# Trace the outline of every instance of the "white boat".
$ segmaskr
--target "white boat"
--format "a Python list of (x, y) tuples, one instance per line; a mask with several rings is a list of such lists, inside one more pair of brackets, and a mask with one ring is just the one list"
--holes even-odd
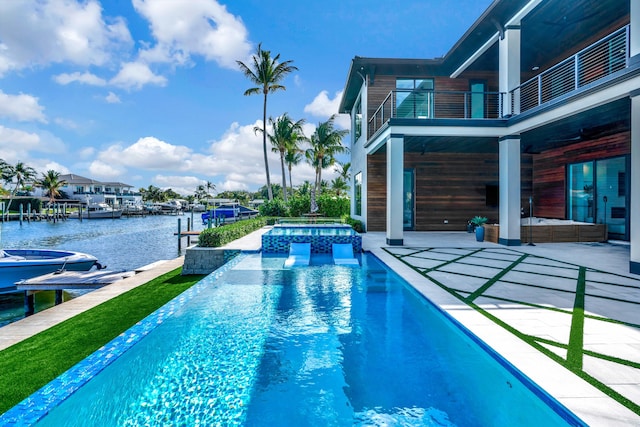
[(69, 271), (89, 271), (95, 264), (100, 270), (102, 267), (94, 256), (79, 252), (44, 249), (5, 249), (0, 251), (0, 290), (9, 290), (14, 287), (14, 284), (19, 281), (62, 270)]
[(184, 208), (183, 207), (180, 201), (175, 200), (171, 200), (166, 202), (155, 204), (164, 212), (176, 212), (180, 211)]
[[(82, 216), (83, 219), (107, 219), (120, 218), (123, 213), (123, 209), (115, 209), (109, 205), (105, 203), (91, 203), (85, 206), (81, 206)], [(73, 212), (69, 215), (69, 218), (80, 218), (80, 210)]]

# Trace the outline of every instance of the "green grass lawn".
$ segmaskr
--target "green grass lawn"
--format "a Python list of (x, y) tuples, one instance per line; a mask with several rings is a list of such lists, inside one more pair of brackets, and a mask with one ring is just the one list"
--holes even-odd
[(200, 275), (181, 276), (181, 268), (178, 268), (70, 319), (0, 352), (0, 414), (5, 412), (49, 382), (169, 301), (205, 277)]

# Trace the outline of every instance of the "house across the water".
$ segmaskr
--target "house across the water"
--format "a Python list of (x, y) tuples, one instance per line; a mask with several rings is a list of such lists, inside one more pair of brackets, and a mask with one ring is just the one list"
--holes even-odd
[(525, 238), (521, 234), (521, 219), (530, 216), (607, 225), (609, 239), (631, 241), (631, 272), (640, 273), (640, 2), (636, 0), (495, 0), (444, 57), (433, 59), (408, 59), (355, 57), (351, 62), (339, 112), (352, 115), (351, 141), (352, 185), (352, 216), (363, 221), (368, 231), (385, 231), (389, 245), (403, 244), (403, 230), (464, 230), (470, 218), (480, 215), (499, 225), (499, 243), (519, 246)]

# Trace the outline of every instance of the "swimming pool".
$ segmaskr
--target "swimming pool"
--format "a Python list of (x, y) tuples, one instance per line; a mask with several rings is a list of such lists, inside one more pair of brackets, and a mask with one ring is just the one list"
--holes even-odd
[[(191, 298), (183, 296), (174, 301), (173, 315), (153, 315), (136, 328), (152, 331), (39, 421), (39, 426), (114, 425), (318, 425), (436, 425), (440, 426), (533, 425), (582, 425), (578, 419), (503, 361), (485, 350), (462, 329), (368, 253), (363, 255), (361, 270), (324, 264), (298, 269), (282, 269), (283, 258), (242, 254), (190, 290)], [(134, 330), (122, 339), (127, 344), (145, 333)], [(37, 397), (23, 404), (25, 410), (41, 400)], [(114, 356), (96, 358), (99, 365)]]
[(307, 224), (303, 225), (288, 225), (277, 225), (267, 232), (262, 235), (262, 249), (263, 253), (271, 254), (278, 253), (288, 253), (290, 243), (311, 243), (311, 253), (331, 253), (332, 244), (351, 243), (356, 253), (362, 252), (362, 236), (353, 230), (349, 225), (343, 224), (311, 225)]

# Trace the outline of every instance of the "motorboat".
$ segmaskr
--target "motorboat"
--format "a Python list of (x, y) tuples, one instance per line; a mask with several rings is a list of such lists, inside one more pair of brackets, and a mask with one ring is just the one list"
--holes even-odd
[(82, 212), (82, 219), (113, 219), (121, 217), (123, 213), (123, 209), (116, 209), (106, 203), (90, 203), (85, 206), (83, 205), (78, 211), (72, 212), (69, 216), (69, 218), (80, 218), (80, 212)]
[(14, 285), (18, 281), (58, 271), (88, 271), (95, 265), (99, 269), (103, 268), (94, 256), (79, 252), (47, 249), (5, 249), (0, 251), (0, 290), (10, 290)]
[(183, 207), (180, 201), (176, 200), (171, 200), (166, 202), (158, 203), (155, 205), (159, 206), (162, 212), (175, 212), (182, 211)]

